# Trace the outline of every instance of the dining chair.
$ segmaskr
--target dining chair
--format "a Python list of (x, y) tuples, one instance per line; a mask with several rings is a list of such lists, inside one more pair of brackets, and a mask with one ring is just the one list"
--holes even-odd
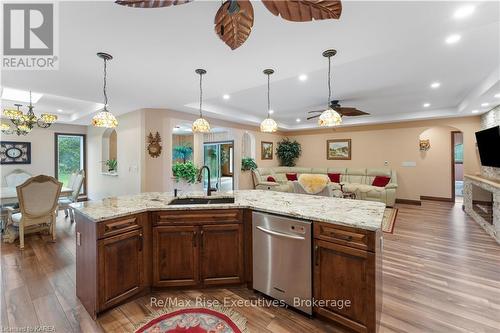
[(8, 188), (9, 187), (16, 187), (22, 184), (30, 178), (33, 176), (29, 173), (21, 169), (16, 169), (9, 173), (9, 174), (5, 175), (5, 182)]
[(65, 213), (65, 217), (70, 216), (70, 221), (74, 223), (74, 214), (73, 210), (70, 206), (71, 203), (77, 202), (80, 193), (82, 188), (85, 175), (84, 169), (78, 172), (71, 175), (70, 180), (70, 185), (72, 189), (72, 193), (71, 196), (67, 197), (60, 198), (58, 202), (59, 206), (59, 209), (63, 209)]
[(54, 242), (56, 238), (56, 220), (58, 201), (59, 196), (61, 191), (62, 185), (56, 178), (45, 175), (40, 175), (31, 178), (16, 188), (19, 201), (19, 213), (14, 213), (13, 209), (9, 209), (8, 223), (19, 229), (20, 248), (24, 250), (24, 235), (26, 228), (40, 226), (48, 229)]

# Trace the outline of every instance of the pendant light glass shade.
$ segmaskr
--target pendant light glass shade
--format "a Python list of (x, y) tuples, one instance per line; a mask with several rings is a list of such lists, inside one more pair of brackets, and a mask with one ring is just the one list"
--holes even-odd
[(202, 69), (196, 69), (194, 72), (198, 74), (200, 78), (199, 83), (200, 92), (199, 111), (199, 118), (193, 122), (192, 127), (192, 132), (195, 133), (209, 133), (211, 129), (210, 130), (210, 125), (208, 121), (207, 120), (203, 118), (202, 111), (203, 92), (202, 81), (202, 76), (207, 73), (206, 70)]
[(271, 118), (266, 118), (261, 122), (260, 127), (261, 132), (271, 133), (277, 131), (278, 127), (277, 123)]
[(23, 112), (18, 109), (5, 109), (3, 112), (4, 117), (9, 119), (11, 120), (15, 120), (19, 119), (23, 116)]
[(270, 93), (270, 75), (274, 73), (274, 69), (266, 69), (262, 72), (267, 76), (267, 108), (268, 106), (267, 118), (262, 121), (260, 125), (260, 128), (261, 132), (271, 133), (277, 131), (278, 127), (277, 123), (270, 116), (271, 112)]
[(108, 61), (114, 58), (106, 53), (99, 52), (97, 55), (99, 58), (103, 59), (104, 63), (104, 75), (103, 86), (104, 104), (104, 109), (94, 116), (92, 120), (92, 124), (94, 127), (111, 128), (116, 128), (118, 124), (116, 117), (107, 109), (108, 102), (107, 91), (106, 92), (107, 84), (107, 61)]
[(342, 123), (342, 119), (339, 113), (334, 110), (330, 108), (322, 112), (318, 120), (318, 125), (324, 127), (331, 127), (340, 125)]
[(94, 116), (92, 120), (92, 125), (96, 127), (111, 128), (116, 128), (118, 124), (118, 122), (114, 115), (110, 112), (108, 110), (104, 109)]
[(323, 52), (323, 56), (328, 58), (328, 106), (326, 110), (322, 112), (318, 120), (318, 125), (322, 127), (332, 127), (340, 125), (342, 122), (342, 116), (336, 111), (329, 106), (331, 102), (331, 58), (336, 54), (336, 50), (331, 49)]

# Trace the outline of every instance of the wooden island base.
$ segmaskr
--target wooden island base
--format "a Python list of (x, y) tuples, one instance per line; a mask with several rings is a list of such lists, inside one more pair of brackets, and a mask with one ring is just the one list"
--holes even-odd
[[(76, 211), (76, 293), (81, 302), (95, 320), (98, 314), (137, 297), (150, 293), (152, 289), (167, 288), (202, 288), (206, 287), (245, 284), (252, 289), (252, 209), (216, 209), (194, 210), (179, 210), (152, 211), (104, 221), (95, 222)], [(314, 301), (328, 301), (313, 308), (314, 315), (355, 332), (377, 332), (381, 309), (381, 231), (372, 231), (313, 221), (313, 288)], [(334, 307), (335, 301), (343, 301), (344, 307)], [(350, 306), (346, 306), (346, 301), (350, 301)]]

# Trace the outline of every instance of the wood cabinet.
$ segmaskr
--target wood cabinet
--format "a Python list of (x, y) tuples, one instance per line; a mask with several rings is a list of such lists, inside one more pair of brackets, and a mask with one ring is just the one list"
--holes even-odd
[(215, 210), (213, 211), (195, 211), (167, 212), (157, 213), (154, 218), (153, 237), (153, 287), (192, 286), (203, 287), (203, 286), (244, 283), (244, 245), (242, 215), (239, 210)]
[(321, 317), (331, 320), (344, 326), (355, 332), (376, 332), (377, 322), (377, 311), (382, 310), (377, 307), (376, 300), (378, 296), (376, 283), (381, 283), (380, 278), (376, 276), (376, 255), (373, 251), (359, 249), (371, 244), (377, 237), (377, 233), (368, 234), (370, 241), (363, 244), (360, 240), (367, 237), (367, 230), (362, 230), (358, 236), (356, 229), (347, 230), (342, 227), (336, 232), (332, 224), (328, 226), (330, 241), (325, 240), (324, 226), (318, 223), (315, 227), (315, 238), (313, 242), (314, 250), (314, 277), (313, 292), (315, 300), (323, 303), (314, 308), (314, 312)]
[(243, 224), (223, 224), (221, 225), (206, 225), (201, 227), (200, 236), (201, 266), (201, 281), (203, 285), (237, 284), (244, 282), (244, 267), (243, 244)]
[(144, 276), (143, 239), (143, 228), (120, 234), (103, 239), (98, 242), (98, 266), (99, 309), (106, 309), (140, 292), (143, 284)]
[(199, 282), (199, 258), (198, 241), (199, 231), (197, 226), (158, 226), (153, 228), (153, 285), (158, 287), (179, 286), (196, 286)]

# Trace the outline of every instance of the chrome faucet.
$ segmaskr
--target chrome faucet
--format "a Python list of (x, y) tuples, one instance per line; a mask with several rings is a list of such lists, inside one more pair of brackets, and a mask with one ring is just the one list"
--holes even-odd
[(198, 174), (198, 178), (197, 181), (200, 182), (202, 181), (203, 175), (203, 169), (206, 169), (208, 174), (207, 183), (207, 191), (206, 195), (211, 197), (211, 193), (213, 189), (211, 187), (211, 183), (210, 170), (208, 166), (205, 165), (201, 167)]

